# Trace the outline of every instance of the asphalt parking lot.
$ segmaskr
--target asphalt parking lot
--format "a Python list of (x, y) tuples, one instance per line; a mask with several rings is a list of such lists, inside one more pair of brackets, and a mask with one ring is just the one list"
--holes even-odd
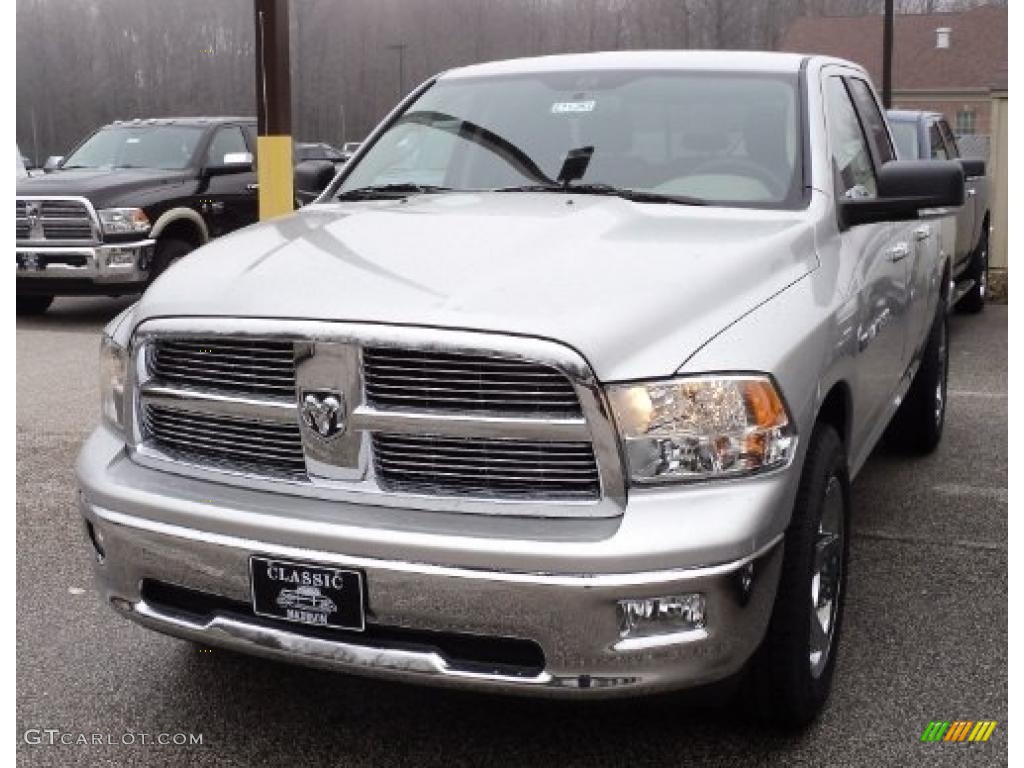
[[(98, 415), (97, 350), (100, 329), (128, 300), (63, 299), (41, 318), (17, 320), (17, 731), (19, 764), (36, 766), (157, 765), (237, 765), (450, 766), (827, 765), (1007, 765), (1007, 307), (990, 305), (981, 316), (955, 316), (952, 321), (950, 407), (944, 442), (935, 455), (914, 461), (879, 449), (854, 485), (855, 518), (843, 644), (831, 704), (820, 722), (798, 737), (769, 732), (724, 711), (693, 710), (674, 697), (610, 704), (549, 703), (438, 691), (370, 681), (196, 648), (123, 621), (98, 601), (92, 582), (90, 561), (74, 501), (73, 460)], [(999, 726), (986, 744), (919, 743), (929, 720), (999, 720)], [(23, 737), (29, 728), (110, 736), (114, 745), (29, 745)], [(202, 733), (203, 745), (187, 747), (120, 744), (123, 734)]]

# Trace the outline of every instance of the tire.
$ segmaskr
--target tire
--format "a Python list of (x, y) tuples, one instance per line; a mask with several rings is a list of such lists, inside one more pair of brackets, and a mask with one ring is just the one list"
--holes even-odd
[(913, 382), (888, 431), (889, 442), (899, 449), (912, 454), (927, 455), (936, 449), (942, 438), (947, 403), (948, 369), (948, 317), (941, 307), (932, 326), (922, 360)]
[(849, 480), (844, 447), (834, 427), (820, 422), (812, 432), (791, 521), (785, 535), (783, 564), (774, 608), (765, 639), (751, 664), (752, 702), (760, 719), (787, 729), (802, 728), (814, 720), (824, 707), (831, 688), (840, 637), (845, 597), (849, 543)]
[(16, 295), (16, 315), (23, 316), (41, 315), (50, 307), (54, 300), (53, 295)]
[(194, 249), (193, 245), (185, 241), (171, 238), (158, 240), (150, 273), (149, 282), (151, 283), (176, 261), (186, 255)]
[(981, 239), (972, 257), (972, 262), (965, 277), (974, 280), (974, 286), (957, 302), (957, 309), (962, 312), (970, 314), (980, 313), (984, 308), (988, 293), (989, 243), (988, 225), (984, 224)]

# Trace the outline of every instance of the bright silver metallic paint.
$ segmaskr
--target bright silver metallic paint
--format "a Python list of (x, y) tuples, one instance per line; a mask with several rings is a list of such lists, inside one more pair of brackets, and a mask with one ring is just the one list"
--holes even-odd
[[(796, 459), (786, 470), (725, 481), (629, 490), (620, 514), (596, 519), (463, 513), (458, 505), (431, 510), (233, 485), (134, 461), (123, 437), (104, 424), (89, 438), (78, 461), (82, 513), (102, 536), (107, 555), (97, 567), (102, 593), (130, 617), (152, 628), (199, 641), (354, 672), (505, 691), (591, 695), (685, 686), (718, 679), (738, 670), (763, 638), (777, 585), (783, 533), (789, 521), (807, 442), (799, 439)], [(495, 343), (558, 344), (571, 351), (599, 383), (713, 372), (768, 372), (778, 384), (800, 435), (809, 434), (824, 398), (837, 386), (852, 409), (846, 443), (852, 476), (862, 465), (909, 385), (940, 297), (943, 269), (934, 238), (916, 239), (912, 230), (925, 222), (837, 227), (821, 79), (841, 72), (866, 77), (860, 67), (814, 57), (807, 62), (810, 201), (804, 210), (722, 209), (638, 204), (611, 197), (458, 193), (396, 201), (320, 204), (215, 241), (168, 270), (132, 310), (107, 329), (126, 347), (147, 321), (199, 322), (277, 319), (429, 333), (429, 328), (491, 336)], [(364, 568), (373, 618), (409, 627), (526, 637), (542, 644), (548, 666), (538, 679), (462, 674), (431, 654), (381, 653), (356, 644), (324, 641), (226, 619), (197, 624), (162, 614), (140, 598), (140, 580), (148, 577), (247, 601), (249, 555), (264, 554)], [(634, 654), (617, 652), (616, 599), (673, 594), (672, 590), (705, 592), (708, 602), (708, 634)], [(563, 67), (799, 70), (803, 57), (779, 54), (639, 52), (543, 58), (470, 67), (444, 77)], [(748, 603), (735, 592), (757, 557)]]

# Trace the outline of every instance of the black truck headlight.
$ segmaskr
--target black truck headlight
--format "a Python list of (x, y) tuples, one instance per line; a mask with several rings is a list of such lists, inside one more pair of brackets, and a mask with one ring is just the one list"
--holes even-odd
[(104, 235), (130, 234), (143, 234), (149, 231), (151, 223), (144, 211), (140, 208), (110, 208), (101, 210), (97, 212)]

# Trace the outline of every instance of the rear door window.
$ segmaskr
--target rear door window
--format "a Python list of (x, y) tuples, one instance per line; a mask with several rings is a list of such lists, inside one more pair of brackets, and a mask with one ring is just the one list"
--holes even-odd
[(934, 122), (929, 129), (930, 153), (931, 159), (940, 159), (944, 160), (949, 158), (948, 150), (937, 125)]
[(946, 144), (948, 156), (953, 159), (961, 157), (955, 137), (945, 120), (940, 120), (938, 123), (939, 129)]
[(849, 89), (866, 133), (869, 140), (875, 162), (878, 166), (895, 159), (895, 155), (886, 126), (879, 105), (866, 81), (858, 78), (848, 78)]

